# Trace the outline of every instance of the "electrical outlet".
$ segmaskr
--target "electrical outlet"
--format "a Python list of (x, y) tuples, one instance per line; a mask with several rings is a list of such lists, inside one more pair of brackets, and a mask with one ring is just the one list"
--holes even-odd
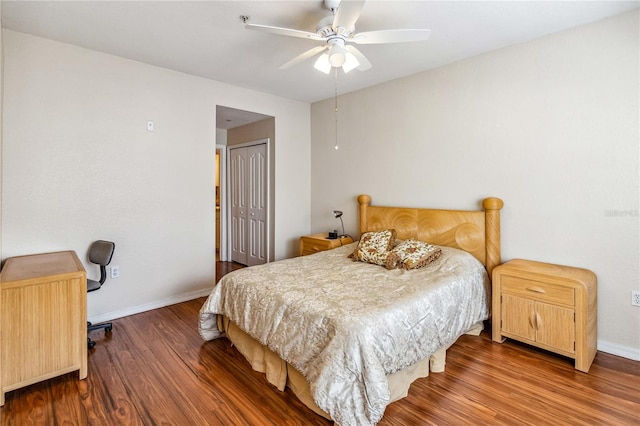
[(640, 308), (640, 291), (636, 290), (634, 290), (633, 292), (632, 290), (631, 304), (634, 306), (639, 306)]
[(110, 268), (110, 278), (113, 279), (118, 278), (119, 276), (119, 266), (113, 266), (111, 267)]

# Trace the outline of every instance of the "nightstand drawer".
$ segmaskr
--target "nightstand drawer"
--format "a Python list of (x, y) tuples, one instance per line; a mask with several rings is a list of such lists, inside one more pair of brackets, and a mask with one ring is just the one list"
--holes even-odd
[(305, 239), (303, 244), (303, 248), (302, 255), (307, 255), (312, 254), (326, 250), (330, 248), (329, 240), (326, 242), (319, 240), (309, 239)]
[(571, 306), (575, 306), (575, 290), (571, 287), (556, 285), (550, 283), (524, 279), (507, 275), (502, 276), (502, 291), (521, 296), (541, 301), (557, 303)]

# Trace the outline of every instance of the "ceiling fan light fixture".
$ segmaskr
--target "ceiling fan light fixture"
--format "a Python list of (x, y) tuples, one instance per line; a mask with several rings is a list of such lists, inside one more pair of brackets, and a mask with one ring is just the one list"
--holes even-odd
[(345, 63), (346, 59), (346, 55), (347, 53), (344, 47), (344, 40), (337, 39), (332, 45), (329, 50), (328, 57), (330, 63), (332, 67), (341, 67)]
[(329, 61), (329, 54), (325, 53), (323, 53), (323, 54), (319, 56), (314, 65), (314, 68), (326, 74), (329, 74), (332, 68), (332, 67)]
[(360, 64), (356, 57), (352, 54), (348, 52), (347, 51), (345, 61), (342, 67), (344, 72), (347, 73), (352, 70), (358, 67)]
[(329, 54), (329, 63), (330, 63), (332, 67), (340, 67), (344, 64), (346, 60), (346, 55), (342, 52), (334, 52)]

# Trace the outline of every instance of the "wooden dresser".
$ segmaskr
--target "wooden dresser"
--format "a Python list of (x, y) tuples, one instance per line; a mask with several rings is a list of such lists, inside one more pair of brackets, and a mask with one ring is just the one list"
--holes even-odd
[(327, 233), (320, 233), (300, 237), (299, 256), (307, 255), (339, 247), (354, 242), (350, 236), (334, 239), (327, 239)]
[(86, 310), (87, 290), (86, 271), (74, 251), (59, 252), (15, 257), (7, 259), (0, 275), (0, 405), (4, 405), (5, 393), (40, 381), (78, 370), (80, 380), (87, 377), (87, 333)]
[(494, 341), (501, 342), (507, 337), (533, 345), (575, 359), (575, 368), (587, 373), (596, 354), (597, 336), (597, 283), (595, 274), (589, 270), (526, 260), (515, 259), (493, 269), (492, 336)]

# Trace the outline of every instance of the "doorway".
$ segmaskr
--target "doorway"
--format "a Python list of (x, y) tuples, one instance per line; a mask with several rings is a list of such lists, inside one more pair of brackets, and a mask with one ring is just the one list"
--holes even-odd
[(263, 256), (266, 262), (273, 261), (274, 244), (272, 232), (274, 221), (274, 184), (273, 169), (275, 145), (275, 118), (267, 115), (217, 105), (216, 112), (216, 157), (221, 162), (216, 164), (216, 260), (225, 261), (231, 261), (234, 242), (232, 232), (231, 207), (231, 170), (230, 149), (255, 144), (256, 141), (268, 141), (266, 149), (266, 161), (265, 165), (267, 173), (264, 181), (267, 195), (266, 201), (267, 207), (264, 225), (266, 229)]

